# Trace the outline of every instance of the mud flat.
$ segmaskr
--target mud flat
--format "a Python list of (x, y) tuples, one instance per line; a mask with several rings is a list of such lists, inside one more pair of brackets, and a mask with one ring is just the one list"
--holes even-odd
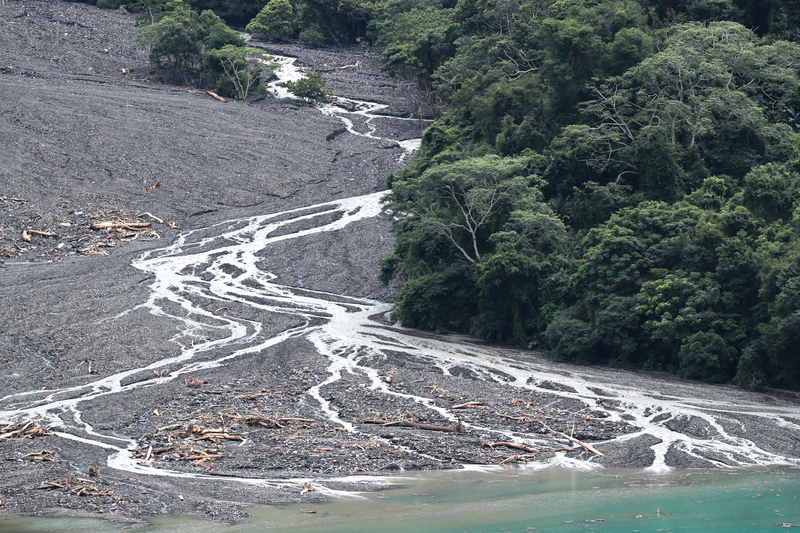
[(390, 219), (379, 202), (387, 174), (401, 168), (408, 156), (404, 146), (420, 135), (423, 122), (409, 86), (381, 74), (377, 51), (353, 48), (307, 49), (295, 44), (263, 43), (273, 53), (294, 57), (297, 67), (322, 71), (339, 99), (335, 109), (295, 108), (268, 95), (226, 105), (196, 90), (149, 80), (142, 52), (130, 48), (133, 16), (65, 2), (0, 2), (0, 18), (8, 24), (0, 35), (0, 255), (4, 262), (0, 270), (0, 357), (5, 371), (0, 375), (0, 514), (86, 514), (132, 520), (166, 512), (229, 520), (243, 516), (242, 506), (321, 500), (349, 492), (376, 489), (383, 474), (416, 469), (454, 469), (466, 464), (520, 466), (540, 460), (576, 467), (591, 465), (647, 467), (656, 472), (672, 468), (721, 468), (767, 464), (795, 465), (800, 455), (800, 408), (795, 394), (777, 391), (767, 394), (683, 381), (668, 375), (556, 364), (543, 353), (405, 329), (390, 318), (392, 289), (377, 282), (377, 259), (391, 250)]

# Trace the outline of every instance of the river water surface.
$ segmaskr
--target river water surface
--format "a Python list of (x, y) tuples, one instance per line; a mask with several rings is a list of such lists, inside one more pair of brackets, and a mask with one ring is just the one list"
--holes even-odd
[[(251, 509), (252, 518), (231, 524), (167, 517), (154, 518), (148, 527), (136, 530), (164, 533), (185, 533), (291, 531), (295, 533), (396, 533), (404, 532), (429, 533), (562, 531), (567, 532), (705, 531), (748, 532), (774, 531), (800, 523), (800, 478), (797, 470), (732, 470), (720, 472), (678, 471), (656, 475), (641, 471), (602, 469), (587, 471), (549, 467), (540, 469), (476, 470), (441, 472), (422, 472), (390, 479), (392, 488), (355, 498), (337, 499), (328, 504), (274, 506)], [(82, 518), (22, 518), (0, 521), (0, 533), (59, 531), (64, 532), (110, 532), (123, 530), (125, 524)]]

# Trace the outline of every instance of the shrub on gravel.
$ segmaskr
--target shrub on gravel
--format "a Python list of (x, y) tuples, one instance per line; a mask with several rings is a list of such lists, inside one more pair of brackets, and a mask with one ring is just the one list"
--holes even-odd
[(211, 9), (198, 14), (181, 0), (173, 0), (164, 5), (165, 11), (157, 13), (148, 12), (149, 16), (140, 17), (135, 36), (138, 45), (149, 49), (149, 56), (151, 68), (168, 80), (186, 84), (210, 84), (223, 95), (243, 99), (259, 87), (262, 73), (271, 58), (258, 49), (243, 47), (243, 39), (226, 25)]
[(312, 72), (308, 76), (294, 82), (285, 82), (279, 85), (286, 88), (297, 98), (291, 101), (298, 105), (313, 105), (319, 103), (329, 103), (332, 91), (325, 89), (325, 82), (320, 72)]

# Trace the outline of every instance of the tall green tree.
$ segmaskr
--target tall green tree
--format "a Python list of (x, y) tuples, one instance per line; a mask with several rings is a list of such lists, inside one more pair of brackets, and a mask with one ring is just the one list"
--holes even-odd
[(663, 50), (630, 69), (624, 75), (593, 87), (594, 99), (585, 104), (584, 109), (594, 120), (574, 131), (573, 142), (589, 148), (583, 158), (584, 163), (609, 180), (618, 175), (637, 176), (639, 180), (629, 180), (635, 187), (652, 191), (651, 197), (659, 198), (657, 191), (672, 191), (673, 197), (659, 197), (668, 201), (687, 188), (681, 168), (694, 149), (710, 173), (723, 173), (741, 177), (753, 166), (770, 158), (770, 146), (780, 145), (791, 133), (791, 128), (781, 124), (781, 114), (796, 98), (799, 80), (795, 66), (800, 59), (800, 46), (787, 43), (760, 43), (751, 31), (736, 23), (720, 22), (705, 26), (696, 24), (681, 25), (671, 29)]
[(272, 58), (261, 49), (246, 47), (239, 47), (232, 45), (226, 45), (219, 49), (211, 50), (207, 53), (208, 58), (218, 63), (222, 70), (225, 80), (232, 85), (235, 98), (244, 99), (260, 85), (263, 72)]
[(262, 35), (268, 39), (274, 39), (284, 37), (292, 33), (294, 28), (294, 10), (289, 0), (270, 0), (264, 8), (247, 24), (246, 31), (250, 33)]

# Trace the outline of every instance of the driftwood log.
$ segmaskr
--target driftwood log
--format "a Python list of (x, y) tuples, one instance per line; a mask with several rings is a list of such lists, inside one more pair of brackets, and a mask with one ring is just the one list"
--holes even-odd
[(537, 451), (531, 447), (526, 445), (509, 442), (500, 441), (500, 442), (483, 443), (482, 446), (494, 448), (495, 447), (500, 447), (500, 446), (509, 448), (518, 449), (524, 451), (528, 453), (534, 453)]
[(476, 400), (460, 404), (451, 406), (450, 409), (485, 409), (487, 408), (484, 404), (482, 400)]
[(206, 91), (206, 93), (214, 98), (219, 101), (227, 103), (228, 100), (211, 91)]
[(383, 419), (366, 419), (359, 421), (359, 423), (376, 424), (384, 426), (393, 426), (408, 427), (431, 431), (449, 432), (458, 435), (463, 435), (466, 431), (466, 429), (460, 421), (454, 426), (443, 426), (419, 423), (408, 420), (390, 421)]
[(138, 230), (150, 227), (152, 224), (148, 222), (126, 222), (102, 221), (104, 222), (91, 223), (90, 228), (94, 230), (122, 228), (132, 230)]
[(586, 449), (594, 454), (600, 456), (605, 455), (591, 446), (580, 441), (564, 433), (554, 430), (542, 422), (539, 422), (548, 430), (552, 432), (550, 433), (556, 434), (565, 438), (571, 442), (580, 446)]

